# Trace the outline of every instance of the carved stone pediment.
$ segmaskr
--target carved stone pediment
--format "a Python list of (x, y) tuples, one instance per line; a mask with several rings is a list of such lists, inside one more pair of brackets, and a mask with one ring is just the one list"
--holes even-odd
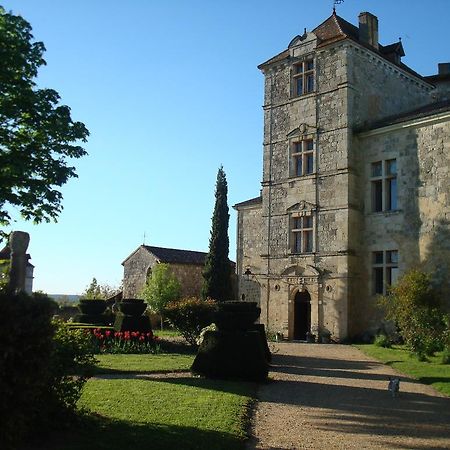
[(298, 137), (302, 137), (313, 134), (316, 132), (316, 127), (305, 123), (301, 123), (298, 127), (292, 130), (287, 134), (287, 138), (290, 139)]
[(300, 202), (293, 205), (287, 209), (288, 214), (289, 213), (298, 212), (310, 213), (316, 210), (317, 209), (317, 205), (311, 203), (304, 200), (300, 201)]
[(319, 270), (315, 267), (311, 265), (302, 266), (298, 265), (292, 265), (285, 268), (280, 276), (287, 277), (291, 283), (297, 278), (299, 282), (310, 281), (310, 279), (317, 279), (321, 274)]

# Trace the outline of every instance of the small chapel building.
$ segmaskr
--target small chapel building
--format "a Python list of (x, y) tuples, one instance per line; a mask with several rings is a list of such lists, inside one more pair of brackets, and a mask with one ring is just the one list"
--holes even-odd
[(438, 75), (422, 76), (403, 63), (404, 49), (401, 41), (385, 45), (379, 43), (378, 18), (368, 12), (360, 13), (358, 27), (334, 13), (313, 30), (294, 37), (285, 50), (259, 66), (265, 78), (263, 160), (262, 188), (260, 196), (234, 205), (238, 215), (237, 256), (238, 296), (247, 301), (257, 301), (262, 310), (261, 321), (271, 331), (281, 333), (288, 339), (305, 339), (308, 333), (330, 335), (336, 341), (376, 331), (381, 319), (375, 299), (406, 270), (419, 264), (427, 269), (445, 287), (450, 271), (450, 63), (439, 64)]
[(123, 299), (136, 298), (140, 298), (147, 279), (151, 276), (151, 272), (155, 265), (162, 263), (169, 264), (171, 272), (181, 284), (181, 297), (188, 297), (195, 296), (199, 297), (203, 281), (202, 274), (206, 259), (207, 253), (187, 250), (157, 247), (153, 246), (141, 245), (122, 262), (124, 268), (123, 289)]

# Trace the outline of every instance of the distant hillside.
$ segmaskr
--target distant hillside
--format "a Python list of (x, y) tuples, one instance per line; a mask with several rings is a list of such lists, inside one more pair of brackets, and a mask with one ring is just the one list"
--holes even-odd
[(79, 301), (80, 295), (75, 295), (57, 294), (48, 294), (49, 296), (50, 297), (59, 303), (65, 302), (70, 303), (76, 303)]

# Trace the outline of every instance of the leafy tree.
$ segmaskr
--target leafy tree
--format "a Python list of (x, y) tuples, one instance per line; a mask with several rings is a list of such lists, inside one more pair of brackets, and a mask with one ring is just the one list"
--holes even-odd
[(92, 300), (97, 299), (107, 299), (113, 297), (120, 290), (107, 285), (103, 285), (99, 284), (96, 278), (94, 277), (91, 282), (89, 286), (87, 286), (85, 290), (82, 294), (80, 298), (83, 299), (88, 299)]
[(37, 89), (35, 80), (39, 67), (46, 64), (43, 55), (45, 48), (43, 42), (32, 42), (31, 25), (21, 17), (8, 13), (0, 6), (0, 197), (0, 225), (7, 225), (11, 223), (10, 208), (17, 208), (25, 220), (33, 220), (36, 224), (45, 221), (56, 220), (62, 209), (62, 195), (58, 189), (72, 177), (76, 177), (75, 168), (68, 164), (69, 158), (79, 158), (86, 154), (85, 150), (75, 142), (86, 142), (89, 132), (83, 123), (72, 121), (69, 106), (58, 105), (60, 97), (57, 92), (51, 89)]
[(229, 239), (228, 235), (229, 215), (229, 210), (227, 202), (227, 197), (228, 187), (225, 173), (222, 166), (218, 170), (216, 185), (215, 198), (215, 205), (212, 220), (212, 225), (209, 246), (209, 252), (206, 259), (205, 268), (203, 274), (204, 282), (202, 288), (201, 296), (203, 299), (210, 298), (220, 301), (230, 300), (232, 295), (231, 276), (231, 265), (228, 257), (229, 251)]
[(387, 319), (392, 320), (396, 323), (405, 342), (411, 350), (422, 360), (444, 346), (445, 326), (444, 318), (436, 291), (432, 285), (430, 276), (424, 272), (414, 269), (405, 273), (389, 291), (388, 295), (379, 299), (386, 312)]
[(142, 292), (142, 296), (148, 304), (149, 308), (152, 312), (160, 315), (161, 319), (161, 330), (163, 326), (163, 319), (164, 309), (167, 305), (169, 303), (179, 299), (181, 292), (181, 285), (170, 269), (170, 265), (161, 263), (154, 266), (151, 274)]

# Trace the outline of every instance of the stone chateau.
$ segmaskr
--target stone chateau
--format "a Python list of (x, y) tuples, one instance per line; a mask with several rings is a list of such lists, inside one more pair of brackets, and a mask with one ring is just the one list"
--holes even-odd
[(237, 270), (239, 278), (239, 298), (258, 302), (262, 308), (261, 319), (270, 331), (282, 333), (287, 339), (305, 339), (308, 331), (318, 336), (329, 334), (337, 341), (364, 333), (376, 332), (381, 320), (375, 305), (376, 297), (404, 271), (419, 264), (432, 272), (444, 288), (448, 285), (450, 262), (450, 63), (439, 64), (439, 74), (431, 76), (422, 76), (401, 62), (404, 52), (401, 41), (387, 45), (379, 44), (377, 17), (367, 12), (360, 13), (357, 27), (334, 14), (310, 32), (295, 37), (285, 50), (259, 66), (265, 77), (263, 163), (262, 189), (259, 197), (235, 205), (238, 215)]

